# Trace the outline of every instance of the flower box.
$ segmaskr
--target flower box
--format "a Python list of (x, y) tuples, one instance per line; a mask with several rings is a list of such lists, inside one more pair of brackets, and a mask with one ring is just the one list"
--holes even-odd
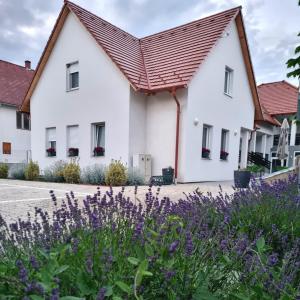
[(202, 158), (210, 158), (210, 149), (206, 148), (203, 147), (202, 150)]
[(56, 149), (54, 148), (50, 148), (46, 149), (46, 152), (48, 157), (52, 157), (56, 156)]
[(102, 147), (95, 147), (93, 151), (95, 157), (96, 156), (104, 156), (105, 149)]
[(220, 159), (223, 160), (227, 160), (227, 158), (229, 154), (229, 153), (223, 150), (221, 150), (220, 153)]
[(69, 148), (68, 151), (68, 155), (69, 157), (73, 157), (78, 156), (79, 152), (79, 149), (77, 148)]

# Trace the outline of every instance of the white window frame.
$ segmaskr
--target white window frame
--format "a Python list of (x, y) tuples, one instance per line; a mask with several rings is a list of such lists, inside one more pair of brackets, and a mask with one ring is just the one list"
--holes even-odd
[[(221, 152), (222, 150), (228, 152), (229, 152), (228, 147), (229, 149), (229, 130), (222, 128), (221, 131), (221, 143), (220, 148)], [(225, 146), (224, 148), (222, 147), (223, 133), (225, 133)]]
[[(57, 143), (56, 132), (56, 127), (49, 127), (47, 128), (46, 129), (46, 140), (45, 147), (46, 145), (46, 150), (50, 148), (54, 148), (56, 151), (57, 147)], [(54, 132), (53, 136), (55, 137), (53, 138), (49, 137), (50, 130), (53, 130)]]
[[(234, 70), (227, 66), (225, 66), (224, 86), (224, 94), (228, 96), (232, 97), (233, 93), (233, 82)], [(226, 79), (227, 77), (227, 81)]]
[[(92, 141), (91, 148), (91, 155), (94, 156), (94, 148), (98, 146), (103, 147), (105, 151), (105, 133), (106, 129), (105, 122), (95, 122), (97, 123), (92, 123), (91, 126), (92, 139), (90, 140)], [(97, 145), (96, 128), (99, 126), (104, 128), (103, 137), (102, 135), (103, 141), (100, 142), (100, 145)]]
[[(212, 152), (212, 142), (213, 126), (207, 124), (203, 124), (202, 131), (202, 148), (206, 148), (210, 150), (209, 157), (210, 158), (211, 158)], [(206, 140), (204, 144), (204, 131), (205, 127), (207, 129)]]
[[(74, 62), (66, 64), (66, 90), (69, 91), (78, 90), (79, 88), (79, 62), (77, 61)], [(71, 75), (75, 73), (78, 73), (78, 86), (74, 87), (71, 86), (71, 80), (72, 76)]]
[[(80, 141), (79, 134), (79, 125), (77, 124), (73, 124), (75, 125), (67, 125), (66, 130), (66, 135), (67, 139), (66, 143), (67, 147), (66, 151), (68, 155), (68, 153), (70, 148), (77, 148), (79, 152), (79, 139)], [(70, 140), (70, 130), (72, 130), (72, 128), (77, 128), (74, 130), (77, 130), (77, 136), (78, 134), (77, 139), (78, 139), (77, 142), (77, 146), (76, 143), (73, 145)]]
[[(31, 114), (23, 112), (19, 111), (17, 111), (16, 114), (16, 128), (18, 129), (25, 130), (29, 130), (30, 132), (31, 128), (31, 124), (30, 115)], [(25, 115), (27, 115), (28, 116), (29, 128), (25, 128)], [(21, 127), (18, 127), (18, 115), (22, 116), (21, 117)]]

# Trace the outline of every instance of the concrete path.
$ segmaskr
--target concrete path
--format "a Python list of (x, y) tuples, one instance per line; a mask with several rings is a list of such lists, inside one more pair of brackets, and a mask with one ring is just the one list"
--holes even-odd
[[(39, 207), (51, 212), (52, 210), (52, 202), (49, 195), (49, 191), (53, 190), (59, 202), (64, 198), (66, 193), (73, 191), (76, 197), (81, 200), (88, 195), (93, 195), (97, 190), (97, 186), (76, 184), (55, 183), (43, 182), (35, 182), (19, 180), (4, 179), (0, 179), (0, 214), (8, 221), (12, 221), (18, 218), (26, 218), (27, 212), (34, 213), (34, 207)], [(216, 195), (219, 191), (219, 185), (221, 185), (224, 192), (231, 193), (233, 191), (232, 187), (233, 183), (228, 181), (224, 182), (213, 182), (171, 185), (161, 187), (160, 197), (168, 196), (172, 201), (176, 201), (181, 198), (185, 198), (184, 193), (191, 193), (197, 189), (205, 193), (210, 192)], [(144, 199), (149, 187), (147, 186), (138, 187), (137, 197), (141, 202)], [(134, 199), (134, 186), (129, 186), (125, 188), (125, 195)], [(109, 188), (106, 186), (100, 186), (101, 193), (105, 193)], [(117, 193), (122, 189), (119, 187), (113, 188), (115, 194)], [(157, 187), (153, 187), (153, 191), (156, 191)]]

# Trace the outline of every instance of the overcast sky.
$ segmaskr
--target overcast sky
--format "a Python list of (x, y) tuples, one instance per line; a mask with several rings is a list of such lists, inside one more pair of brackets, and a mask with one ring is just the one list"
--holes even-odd
[[(74, 0), (74, 2), (136, 36), (141, 37), (191, 21), (235, 6), (242, 5), (248, 39), (257, 83), (274, 81), (286, 79), (287, 70), (284, 62), (293, 55), (294, 48), (300, 42), (297, 34), (300, 30), (300, 8), (297, 4), (299, 0), (158, 0)], [(37, 63), (63, 4), (63, 0), (0, 0), (0, 59), (6, 60), (22, 65), (25, 59), (31, 60), (34, 68)], [(298, 84), (296, 79), (287, 79), (294, 84)]]

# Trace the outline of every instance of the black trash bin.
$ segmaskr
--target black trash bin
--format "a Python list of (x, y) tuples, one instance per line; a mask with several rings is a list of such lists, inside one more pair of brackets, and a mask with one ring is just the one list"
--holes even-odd
[(234, 179), (235, 187), (238, 188), (248, 188), (251, 176), (251, 172), (246, 170), (237, 170), (235, 171), (234, 172)]
[(162, 171), (163, 178), (164, 184), (172, 184), (174, 180), (174, 169), (171, 167), (167, 167), (169, 168), (163, 168)]

